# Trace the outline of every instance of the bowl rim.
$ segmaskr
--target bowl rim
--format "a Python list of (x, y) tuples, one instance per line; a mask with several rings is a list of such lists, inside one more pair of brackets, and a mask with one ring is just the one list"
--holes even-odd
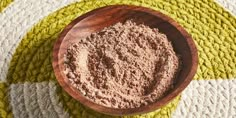
[[(59, 37), (55, 43), (53, 49), (53, 69), (57, 80), (61, 87), (71, 96), (75, 99), (77, 100), (85, 106), (98, 112), (110, 115), (120, 115), (118, 116), (127, 115), (131, 115), (145, 113), (155, 110), (160, 108), (168, 103), (180, 94), (189, 84), (192, 80), (197, 70), (198, 64), (198, 58), (197, 49), (194, 42), (192, 38), (182, 26), (181, 26), (174, 20), (168, 16), (158, 11), (148, 8), (140, 6), (128, 5), (124, 5), (120, 4), (122, 5), (111, 5), (98, 8), (90, 11), (78, 17), (66, 26), (63, 30), (59, 35)], [(185, 39), (188, 45), (191, 55), (192, 66), (190, 67), (191, 69), (187, 75), (185, 80), (175, 89), (169, 93), (164, 97), (156, 102), (153, 103), (148, 105), (136, 108), (125, 108), (127, 109), (114, 108), (103, 106), (94, 102), (89, 100), (82, 95), (80, 94), (74, 94), (75, 92), (75, 88), (71, 86), (68, 82), (66, 82), (61, 71), (60, 72), (59, 63), (59, 59), (58, 59), (60, 47), (64, 38), (67, 34), (78, 22), (100, 10), (102, 10), (110, 8), (116, 8), (119, 7), (125, 8), (131, 10), (137, 10), (143, 12), (149, 13), (156, 17), (158, 17), (163, 20), (167, 21), (169, 23), (178, 30)]]

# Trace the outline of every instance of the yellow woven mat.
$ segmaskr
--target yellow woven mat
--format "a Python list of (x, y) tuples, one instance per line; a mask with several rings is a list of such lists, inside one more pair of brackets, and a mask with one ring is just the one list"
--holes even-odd
[(7, 8), (7, 4), (8, 5), (14, 0), (4, 0), (0, 1), (0, 13), (6, 6)]
[[(53, 71), (51, 63), (52, 49), (53, 44), (64, 27), (74, 19), (82, 14), (99, 7), (115, 4), (128, 4), (148, 7), (159, 11), (173, 18), (189, 32), (193, 38), (197, 46), (199, 54), (199, 67), (192, 87), (196, 83), (200, 86), (205, 83), (209, 83), (220, 80), (227, 81), (236, 77), (236, 18), (231, 15), (213, 1), (209, 0), (149, 0), (91, 0), (73, 3), (67, 2), (43, 1), (32, 0), (31, 2), (22, 4), (20, 1), (15, 1), (0, 14), (0, 25), (3, 29), (0, 35), (4, 39), (0, 39), (0, 51), (2, 55), (0, 65), (2, 75), (6, 72), (6, 77), (1, 77), (2, 81), (0, 84), (0, 113), (3, 118), (8, 117), (56, 117), (80, 117), (82, 118), (109, 117), (113, 116), (104, 115), (88, 109), (83, 106), (67, 94), (57, 83)], [(131, 118), (152, 117), (156, 118), (161, 117), (176, 117), (187, 112), (193, 112), (193, 116), (197, 117), (197, 111), (191, 108), (181, 109), (183, 104), (192, 106), (190, 102), (182, 100), (188, 99), (184, 96), (190, 96), (192, 101), (200, 99), (190, 95), (188, 88), (183, 94), (184, 97), (178, 97), (166, 106), (153, 112), (141, 115), (133, 116), (126, 116)], [(230, 102), (225, 106), (218, 107), (227, 108), (228, 115), (234, 112), (233, 98), (227, 97)], [(227, 89), (229, 92), (222, 95), (230, 96), (230, 90), (235, 88), (233, 84), (227, 83), (226, 85), (222, 82), (222, 86), (230, 85)], [(215, 95), (221, 96), (220, 94), (212, 92), (205, 92), (202, 99)], [(206, 91), (214, 91), (218, 86), (211, 85)], [(19, 11), (8, 16), (10, 11), (14, 12), (14, 7), (20, 7)], [(200, 101), (196, 109), (205, 107), (203, 102)], [(38, 16), (42, 19), (36, 24), (30, 22), (36, 20)], [(0, 12), (6, 5), (0, 4)], [(18, 33), (26, 29), (26, 34)], [(24, 16), (26, 20), (22, 19), (17, 22), (17, 20)], [(197, 94), (201, 95), (200, 89)], [(5, 34), (10, 31), (14, 33)], [(48, 11), (52, 12), (47, 16)], [(30, 30), (23, 28), (30, 27)], [(28, 24), (32, 24), (31, 28)], [(9, 65), (7, 60), (10, 60)], [(22, 36), (23, 34), (23, 38), (18, 38)]]

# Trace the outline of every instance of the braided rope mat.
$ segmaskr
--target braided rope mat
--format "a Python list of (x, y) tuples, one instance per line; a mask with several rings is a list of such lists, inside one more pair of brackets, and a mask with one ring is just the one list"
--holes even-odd
[[(116, 4), (129, 4), (147, 7), (160, 11), (176, 20), (181, 25), (191, 34), (197, 45), (199, 53), (199, 67), (195, 78), (182, 94), (164, 107), (153, 112), (145, 114), (133, 116), (125, 116), (125, 118), (135, 118), (148, 117), (152, 118), (167, 117), (200, 117), (236, 117), (236, 78), (236, 40), (236, 18), (223, 9), (218, 4), (211, 0), (167, 0), (154, 0), (150, 1), (142, 0), (90, 0), (78, 2), (75, 0), (66, 0), (62, 1), (56, 0), (14, 0), (10, 5), (0, 4), (0, 10), (7, 7), (0, 13), (0, 52), (1, 56), (0, 61), (0, 69), (1, 75), (0, 80), (0, 115), (4, 118), (18, 117), (22, 118), (31, 117), (65, 118), (69, 117), (88, 118), (104, 118), (113, 117), (95, 112), (83, 106), (67, 94), (57, 83), (54, 75), (51, 63), (52, 47), (58, 35), (67, 24), (80, 15), (93, 9), (107, 5)], [(228, 9), (233, 13), (235, 8)], [(224, 2), (217, 0), (219, 4)], [(9, 4), (8, 0), (4, 2)]]
[(216, 0), (216, 2), (223, 6), (225, 9), (226, 7), (226, 11), (227, 10), (233, 14), (236, 15), (236, 1), (234, 0)]
[(14, 0), (2, 0), (4, 1), (0, 1), (0, 12), (12, 2)]

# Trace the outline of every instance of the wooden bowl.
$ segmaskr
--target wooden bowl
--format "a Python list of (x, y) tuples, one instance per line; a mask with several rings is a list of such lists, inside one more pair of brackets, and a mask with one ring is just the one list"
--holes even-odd
[[(62, 32), (59, 37), (54, 46), (53, 53), (53, 66), (56, 77), (59, 83), (63, 88), (69, 94), (75, 99), (79, 101), (84, 105), (96, 111), (107, 114), (114, 115), (128, 115), (139, 114), (149, 112), (157, 109), (165, 105), (181, 93), (191, 81), (195, 75), (198, 63), (198, 59), (197, 50), (193, 40), (189, 34), (178, 24), (174, 20), (163, 14), (157, 11), (152, 10), (147, 8), (137, 6), (119, 5), (113, 5), (100, 8), (93, 10), (77, 18), (68, 25)], [(78, 90), (72, 86), (63, 72), (64, 66), (64, 61), (63, 57), (68, 47), (72, 43), (76, 43), (78, 38), (87, 36), (94, 32), (98, 32), (105, 27), (112, 25), (118, 22), (123, 22), (128, 19), (134, 19), (135, 22), (139, 23), (143, 23), (153, 28), (155, 27), (159, 29), (159, 31), (167, 35), (168, 39), (172, 42), (174, 49), (177, 54), (181, 55), (182, 63), (182, 68), (177, 78), (173, 89), (168, 92), (163, 98), (156, 102), (143, 107), (135, 108), (122, 109), (106, 107), (95, 103), (90, 101), (80, 94)]]

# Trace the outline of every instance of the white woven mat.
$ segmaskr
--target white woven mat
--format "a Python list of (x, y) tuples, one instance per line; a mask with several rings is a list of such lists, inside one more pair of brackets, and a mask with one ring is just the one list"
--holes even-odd
[[(14, 0), (0, 15), (0, 55), (1, 53), (0, 62), (0, 74), (1, 72), (0, 81), (6, 81), (7, 72), (9, 67), (9, 64), (16, 49), (21, 40), (30, 29), (37, 23), (42, 19), (47, 16), (51, 13), (78, 0)], [(181, 95), (181, 99), (176, 109), (172, 115), (175, 118), (190, 118), (194, 117), (199, 118), (232, 118), (236, 117), (236, 78), (235, 78), (224, 80), (225, 79), (210, 80), (193, 80), (191, 83), (184, 91)], [(39, 103), (47, 101), (47, 99), (51, 99), (52, 104), (55, 104), (55, 110), (49, 110), (49, 112), (59, 112), (62, 114), (56, 117), (68, 117), (68, 115), (63, 109), (60, 102), (54, 97), (55, 88), (52, 86), (56, 83), (52, 82), (47, 83), (43, 82), (30, 85), (26, 82), (24, 85), (20, 84), (14, 84), (10, 86), (10, 95), (11, 103), (13, 107), (13, 114), (22, 114), (23, 117), (26, 111), (30, 112), (30, 108), (35, 108), (35, 106), (30, 103), (28, 103), (28, 109), (21, 106), (17, 106), (20, 99), (23, 99), (22, 96), (17, 94), (22, 89), (16, 90), (13, 88), (23, 88), (21, 87), (36, 89), (41, 89), (45, 88), (45, 92), (46, 91), (51, 91), (51, 93), (44, 96), (39, 96), (42, 98), (37, 102)], [(216, 0), (217, 3), (221, 5), (226, 9), (232, 14), (236, 16), (236, 0)], [(32, 93), (32, 96), (24, 98), (27, 103), (35, 95), (33, 91), (29, 91), (32, 89), (26, 89), (27, 93)], [(38, 107), (42, 109), (46, 108), (45, 106), (41, 106), (38, 103)], [(47, 84), (52, 87), (47, 88), (43, 86)], [(22, 109), (27, 109), (23, 112)], [(20, 116), (14, 116), (17, 117), (22, 117)], [(44, 91), (40, 92), (44, 93)]]

